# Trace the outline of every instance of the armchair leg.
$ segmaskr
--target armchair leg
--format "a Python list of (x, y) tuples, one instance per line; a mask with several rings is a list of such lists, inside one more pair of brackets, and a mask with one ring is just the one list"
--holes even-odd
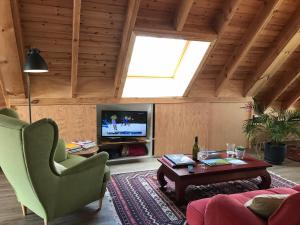
[(26, 216), (27, 214), (27, 207), (21, 204), (21, 207), (23, 216)]
[(102, 207), (103, 198), (100, 198), (99, 201), (99, 206), (98, 210), (100, 211)]

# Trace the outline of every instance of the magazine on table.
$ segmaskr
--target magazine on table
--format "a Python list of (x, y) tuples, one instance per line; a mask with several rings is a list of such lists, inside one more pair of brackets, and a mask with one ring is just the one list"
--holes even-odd
[(204, 163), (209, 166), (218, 166), (231, 164), (236, 165), (243, 165), (248, 163), (244, 161), (239, 159), (233, 158), (218, 158), (216, 159), (211, 159), (201, 160), (202, 163)]
[(189, 157), (183, 154), (166, 154), (168, 155), (164, 155), (164, 159), (165, 158), (170, 161), (175, 165), (173, 166), (182, 166), (195, 165), (195, 161), (193, 160)]

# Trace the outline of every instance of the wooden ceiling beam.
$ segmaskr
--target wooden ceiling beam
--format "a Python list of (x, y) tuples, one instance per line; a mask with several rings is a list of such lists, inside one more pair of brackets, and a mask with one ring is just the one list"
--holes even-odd
[(198, 76), (201, 72), (205, 66), (205, 62), (206, 62), (209, 56), (214, 48), (216, 41), (214, 41), (210, 43), (210, 45), (205, 54), (197, 69), (185, 91), (183, 96), (187, 98), (190, 93), (192, 88), (197, 79)]
[[(35, 98), (31, 101), (33, 105), (61, 105), (88, 104), (86, 105), (93, 104), (126, 104), (141, 103), (164, 104), (172, 104), (187, 103), (206, 102), (210, 102), (217, 103), (221, 102), (226, 103), (240, 102), (242, 103), (251, 101), (251, 98), (229, 97), (188, 97), (190, 98), (182, 97), (158, 98), (118, 98), (114, 97), (102, 98), (93, 97), (89, 98)], [(28, 105), (28, 101), (25, 99), (19, 99), (11, 98), (11, 105), (15, 106)]]
[(17, 48), (19, 53), (20, 65), (22, 72), (22, 78), (25, 91), (25, 96), (28, 97), (27, 84), (27, 80), (25, 76), (23, 71), (23, 67), (25, 60), (25, 50), (24, 46), (22, 29), (21, 24), (20, 11), (19, 0), (11, 0), (12, 15), (14, 23), (15, 34), (17, 43)]
[(291, 85), (297, 80), (300, 78), (300, 68), (294, 70), (292, 70), (294, 71), (282, 77), (282, 79), (278, 82), (277, 83), (276, 88), (272, 88), (271, 92), (270, 94), (269, 92), (267, 97), (266, 95), (262, 101), (265, 108), (267, 108), (279, 97), (288, 89), (290, 85)]
[(216, 79), (216, 96), (219, 96), (224, 87), (227, 83), (233, 76), (240, 63), (248, 52), (251, 47), (261, 32), (270, 21), (274, 13), (278, 8), (283, 1), (284, 0), (275, 0), (271, 1), (267, 1), (263, 8), (258, 12), (256, 17), (253, 21), (248, 30), (242, 39), (239, 45), (234, 49), (233, 53), (227, 62), (222, 71)]
[[(223, 8), (223, 12), (221, 18), (219, 14), (215, 20), (215, 24), (217, 24), (216, 32), (217, 31), (218, 32), (218, 36), (222, 35), (223, 31), (229, 26), (229, 23), (238, 9), (238, 7), (242, 0), (227, 0)], [(186, 90), (185, 91), (184, 95), (186, 98), (189, 94), (192, 88), (198, 77), (202, 72), (209, 59), (209, 57), (214, 50), (214, 48), (218, 40), (214, 39), (211, 43), (201, 62), (194, 75)]]
[(72, 97), (76, 97), (76, 93), (78, 80), (78, 61), (79, 47), (80, 27), (81, 7), (81, 0), (73, 0), (73, 22), (72, 41), (72, 55), (71, 74), (71, 95)]
[(16, 29), (14, 24), (13, 13), (13, 8), (12, 4), (10, 0), (1, 0), (0, 3), (0, 50), (1, 48), (0, 55), (0, 68), (3, 75), (3, 82), (5, 86), (7, 93), (13, 95), (17, 95), (24, 96), (25, 90), (23, 80), (23, 74), (22, 70), (21, 61), (22, 56), (19, 55), (20, 48), (18, 48), (18, 42), (16, 36)]
[(263, 61), (258, 66), (253, 76), (249, 78), (249, 79), (245, 81), (244, 96), (255, 96), (258, 92), (266, 83), (276, 72), (296, 49), (300, 43), (300, 9), (298, 9), (291, 18), (287, 25), (281, 33), (278, 39), (275, 44), (266, 54)]
[(182, 31), (186, 22), (191, 9), (193, 4), (195, 0), (181, 0), (176, 14), (174, 20), (174, 25), (177, 31)]
[(290, 95), (286, 96), (284, 101), (282, 101), (281, 106), (282, 109), (285, 110), (292, 106), (293, 104), (297, 102), (297, 101), (300, 97), (300, 85), (298, 85), (298, 86), (294, 88), (294, 90)]
[(139, 26), (137, 25), (134, 30), (135, 34), (138, 35), (145, 35), (149, 36), (166, 38), (183, 39), (191, 41), (207, 41), (211, 42), (217, 39), (217, 34), (215, 30), (210, 28), (205, 30), (197, 30), (185, 29), (185, 31), (178, 31), (173, 29), (173, 27), (169, 26), (163, 26), (159, 25), (155, 26), (155, 28), (151, 27)]
[(214, 27), (218, 34), (219, 35), (221, 35), (229, 24), (235, 13), (236, 12), (239, 10), (239, 6), (242, 1), (243, 0), (227, 0), (224, 5), (221, 13), (217, 15), (217, 16), (214, 21)]
[(127, 75), (128, 68), (133, 47), (135, 38), (135, 36), (133, 32), (135, 25), (137, 17), (140, 4), (140, 0), (129, 0), (128, 4), (127, 13), (124, 25), (123, 32), (121, 47), (119, 54), (118, 59), (116, 70), (114, 85), (114, 96), (117, 97), (121, 97), (124, 87)]

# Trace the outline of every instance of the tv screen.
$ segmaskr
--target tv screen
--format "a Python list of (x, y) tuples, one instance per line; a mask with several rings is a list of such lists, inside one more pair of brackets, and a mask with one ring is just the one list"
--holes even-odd
[(102, 111), (101, 124), (101, 136), (104, 137), (147, 137), (147, 111)]

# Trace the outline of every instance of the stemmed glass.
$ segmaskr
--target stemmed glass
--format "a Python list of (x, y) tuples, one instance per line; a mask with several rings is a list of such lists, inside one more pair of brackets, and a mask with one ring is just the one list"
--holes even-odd
[(205, 169), (206, 167), (205, 163), (201, 161), (207, 159), (208, 157), (208, 150), (206, 148), (202, 147), (201, 147), (199, 152), (198, 155), (198, 160), (203, 163), (201, 163), (201, 168)]

